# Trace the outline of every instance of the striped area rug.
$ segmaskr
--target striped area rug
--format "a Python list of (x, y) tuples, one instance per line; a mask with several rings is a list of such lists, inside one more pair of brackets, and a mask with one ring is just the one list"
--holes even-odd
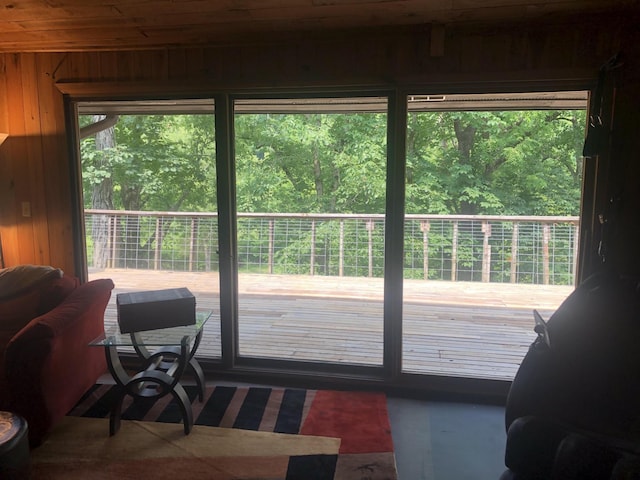
[[(203, 402), (199, 401), (196, 386), (184, 386), (192, 404), (195, 425), (310, 436), (340, 438), (339, 454), (335, 458), (293, 459), (292, 464), (302, 472), (300, 478), (345, 479), (397, 480), (397, 475), (385, 395), (381, 393), (258, 387), (207, 386)], [(151, 422), (182, 423), (181, 413), (170, 394), (156, 400), (124, 398), (122, 419)], [(107, 418), (117, 388), (109, 384), (98, 384), (91, 389), (68, 415), (73, 416), (97, 418)], [(324, 475), (305, 477), (319, 460), (323, 462)], [(299, 478), (296, 474), (285, 478)], [(105, 435), (109, 427), (105, 422)]]
[[(294, 434), (298, 433), (316, 394), (316, 390), (292, 389), (280, 389), (256, 387), (210, 386), (206, 388), (203, 403), (197, 399), (197, 388), (193, 386), (184, 386), (192, 404), (194, 423), (200, 425)], [(170, 394), (158, 399), (135, 399), (127, 395), (123, 401), (122, 420), (155, 421), (170, 423), (178, 423), (182, 421), (180, 411)], [(84, 397), (68, 415), (101, 418), (107, 418), (116, 393), (116, 388), (109, 384), (96, 384)]]

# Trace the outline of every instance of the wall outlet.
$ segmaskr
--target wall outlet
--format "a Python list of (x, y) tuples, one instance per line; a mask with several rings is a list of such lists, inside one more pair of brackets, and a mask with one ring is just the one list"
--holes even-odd
[(21, 207), (22, 205), (22, 216), (25, 217), (31, 217), (31, 207), (30, 202), (22, 202)]

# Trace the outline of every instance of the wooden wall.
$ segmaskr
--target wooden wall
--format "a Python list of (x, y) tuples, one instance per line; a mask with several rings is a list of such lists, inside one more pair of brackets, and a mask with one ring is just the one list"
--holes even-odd
[[(11, 135), (0, 148), (0, 232), (6, 266), (28, 263), (51, 264), (70, 272), (75, 271), (73, 249), (70, 166), (65, 128), (64, 104), (60, 84), (78, 82), (89, 85), (86, 91), (101, 92), (105, 84), (119, 85), (123, 92), (153, 95), (160, 92), (203, 91), (256, 87), (269, 89), (287, 87), (370, 85), (390, 87), (426, 87), (436, 93), (443, 93), (458, 85), (501, 89), (500, 85), (513, 84), (563, 87), (569, 85), (594, 86), (600, 66), (620, 49), (624, 52), (624, 90), (619, 94), (627, 104), (617, 127), (614, 161), (625, 163), (637, 156), (639, 131), (638, 124), (638, 31), (634, 24), (621, 19), (583, 18), (560, 24), (478, 26), (461, 29), (445, 28), (443, 34), (423, 27), (319, 35), (277, 44), (267, 38), (260, 44), (146, 51), (0, 54), (0, 131)], [(636, 185), (639, 171), (636, 162), (626, 177), (628, 188), (635, 195), (619, 218), (635, 226), (639, 203)], [(634, 257), (633, 265), (640, 265), (640, 252), (626, 252)], [(606, 185), (600, 183), (599, 192), (606, 192)], [(586, 254), (593, 255), (593, 244)]]

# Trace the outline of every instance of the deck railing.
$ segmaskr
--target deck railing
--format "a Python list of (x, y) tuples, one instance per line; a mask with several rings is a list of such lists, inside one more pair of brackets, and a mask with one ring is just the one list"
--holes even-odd
[[(404, 278), (565, 285), (573, 285), (577, 255), (579, 217), (559, 216), (507, 216), (423, 215), (407, 214), (404, 225)], [(238, 213), (238, 267), (240, 272), (348, 276), (383, 277), (385, 215), (337, 214)], [(88, 257), (89, 266), (100, 267), (192, 271), (217, 271), (218, 226), (216, 213), (119, 211), (115, 210), (85, 210)]]

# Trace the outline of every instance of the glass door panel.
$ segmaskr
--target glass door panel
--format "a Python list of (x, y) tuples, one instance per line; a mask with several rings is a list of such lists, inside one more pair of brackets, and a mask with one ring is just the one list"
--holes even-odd
[(211, 310), (215, 313), (207, 324), (198, 355), (211, 358), (221, 358), (219, 310), (218, 241), (214, 120), (213, 99), (178, 101), (82, 102), (77, 105), (81, 156), (86, 254), (89, 278), (111, 278), (116, 286), (104, 317), (106, 326), (117, 323), (116, 295), (121, 292), (187, 287), (195, 295), (197, 308)]
[(573, 289), (577, 255), (582, 166), (581, 154), (586, 124), (587, 92), (545, 92), (523, 94), (461, 95), (412, 95), (408, 97), (403, 303), (403, 340), (402, 363), (404, 372), (511, 381), (534, 336), (534, 307), (547, 319)]
[(383, 362), (383, 301), (387, 104), (386, 97), (353, 98), (240, 99), (235, 101), (235, 150), (237, 203), (239, 320), (239, 356), (285, 360), (380, 366)]

